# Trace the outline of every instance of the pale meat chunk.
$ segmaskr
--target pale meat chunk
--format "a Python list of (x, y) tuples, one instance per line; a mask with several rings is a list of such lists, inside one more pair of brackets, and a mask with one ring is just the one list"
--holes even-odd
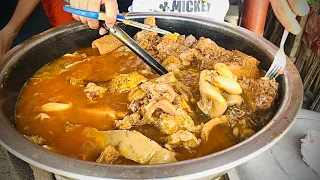
[(228, 120), (227, 116), (224, 115), (217, 118), (214, 118), (209, 121), (206, 123), (205, 124), (203, 128), (201, 133), (201, 137), (202, 141), (206, 141), (210, 138), (209, 137), (210, 132), (215, 126), (228, 122)]
[(163, 66), (167, 66), (171, 64), (177, 64), (178, 69), (179, 68), (182, 68), (182, 64), (179, 59), (180, 58), (178, 58), (174, 56), (169, 56), (169, 57), (165, 59), (162, 63)]
[(193, 61), (195, 58), (202, 69), (214, 69), (214, 66), (218, 63), (223, 63), (229, 66), (229, 68), (234, 74), (240, 78), (245, 77), (249, 77), (256, 78), (260, 77), (260, 72), (258, 67), (259, 61), (254, 58), (236, 50), (232, 51), (226, 50), (218, 46), (215, 42), (210, 39), (201, 37), (192, 47), (201, 53), (193, 52), (186, 52), (180, 55), (180, 59), (184, 58), (184, 61)]
[(190, 132), (194, 132), (197, 133), (201, 130), (202, 126), (202, 125), (195, 126), (193, 119), (186, 113), (188, 112), (185, 111), (181, 108), (177, 108), (175, 111), (174, 115), (167, 114), (165, 113), (161, 114), (157, 122), (156, 121), (156, 125), (161, 132), (162, 132), (169, 135), (174, 133), (178, 131), (179, 130), (186, 130)]
[(195, 49), (189, 49), (187, 50), (182, 52), (179, 56), (179, 57), (181, 61), (184, 66), (188, 66), (190, 65), (192, 61), (199, 59), (201, 62), (201, 59), (204, 59), (199, 56), (201, 56), (199, 52)]
[(146, 30), (142, 30), (135, 35), (133, 39), (144, 49), (151, 55), (153, 55), (157, 54), (157, 48), (156, 50), (158, 43), (159, 45), (160, 39), (160, 38), (156, 32), (154, 32)]
[[(159, 43), (160, 39), (160, 38), (158, 35), (158, 33), (146, 30), (141, 30), (143, 31), (139, 31), (134, 37), (134, 40), (144, 49), (151, 55), (153, 55), (157, 54), (157, 50), (156, 48)], [(149, 17), (148, 17), (144, 20), (144, 24), (154, 27), (157, 27), (155, 17), (151, 16)]]
[(123, 46), (117, 49), (117, 50), (113, 52), (113, 54), (115, 57), (119, 57), (128, 56), (131, 51), (127, 46)]
[(234, 54), (230, 51), (218, 46), (215, 42), (210, 39), (201, 37), (193, 46), (193, 48), (198, 50), (201, 54), (197, 56), (198, 60), (204, 61), (202, 63), (202, 68), (205, 69), (214, 69), (215, 64), (218, 63), (223, 63), (228, 65), (232, 63), (240, 61), (238, 60), (234, 57)]
[(78, 112), (82, 114), (91, 117), (89, 116), (100, 118), (106, 118), (114, 120), (117, 118), (117, 112), (111, 108), (107, 107), (89, 107), (87, 108), (78, 108)]
[(234, 74), (238, 77), (240, 78), (244, 77), (253, 78), (258, 78), (260, 77), (259, 62), (257, 59), (251, 56), (245, 54), (239, 51), (235, 50), (231, 52), (234, 54), (234, 62), (229, 63), (229, 68), (232, 72)]
[(156, 22), (156, 20), (154, 16), (150, 16), (144, 19), (144, 24), (154, 27), (157, 27)]
[(158, 129), (162, 130), (160, 131), (166, 134), (172, 134), (178, 131), (179, 129), (179, 121), (173, 116), (172, 116), (164, 113), (160, 115), (160, 119), (161, 119), (158, 126)]
[(175, 147), (179, 147), (181, 146), (187, 149), (194, 148), (200, 145), (201, 140), (196, 138), (196, 136), (188, 131), (186, 131), (180, 130), (175, 133), (167, 137), (167, 142), (165, 145), (165, 147), (169, 149), (169, 150), (175, 148)]
[(98, 48), (100, 54), (107, 54), (117, 49), (122, 46), (123, 46), (123, 43), (117, 39), (117, 38), (112, 35), (106, 35), (92, 42), (92, 48)]
[[(118, 152), (123, 156), (128, 159), (130, 159), (141, 164), (148, 164), (150, 161), (154, 164), (158, 164), (164, 162), (175, 162), (174, 153), (171, 152), (163, 148), (156, 142), (148, 138), (139, 132), (135, 131), (121, 130), (114, 130), (110, 131), (105, 131), (106, 141), (109, 146), (115, 147)], [(164, 153), (158, 154), (159, 151), (167, 151)], [(162, 154), (162, 157), (158, 156)], [(171, 161), (166, 161), (169, 159)]]
[(134, 126), (138, 124), (138, 122), (140, 119), (140, 115), (135, 113), (124, 117), (123, 120), (116, 120), (115, 123), (116, 127), (118, 127), (120, 129), (130, 129)]
[(181, 62), (178, 57), (173, 56), (169, 56), (169, 57), (165, 59), (162, 63), (162, 64), (169, 72), (173, 72), (177, 77), (178, 75), (178, 77), (182, 75), (182, 73), (180, 69), (184, 68), (183, 67), (182, 63)]
[(190, 35), (186, 37), (184, 41), (184, 46), (189, 47), (190, 47), (197, 42), (197, 39), (192, 35)]
[(35, 118), (36, 119), (45, 120), (43, 119), (48, 119), (51, 117), (49, 115), (44, 113), (42, 113), (38, 114)]
[(174, 156), (173, 152), (170, 151), (164, 148), (160, 150), (155, 153), (149, 162), (149, 164), (161, 164), (173, 162), (177, 161)]
[(94, 83), (88, 83), (84, 90), (84, 91), (86, 95), (90, 100), (94, 100), (100, 98), (102, 98), (104, 93), (107, 91), (107, 88), (106, 88), (99, 86)]
[(222, 55), (220, 54), (223, 53), (223, 49), (220, 48), (215, 42), (208, 38), (201, 37), (192, 47), (193, 48), (198, 50), (207, 58), (211, 60), (213, 60), (218, 57)]
[(65, 121), (64, 127), (66, 132), (71, 132), (75, 130), (77, 128), (81, 126), (80, 124), (73, 124), (68, 121), (66, 123)]
[(266, 110), (270, 108), (274, 105), (275, 99), (277, 98), (278, 94), (279, 83), (274, 80), (276, 79), (272, 79), (264, 78), (265, 77), (258, 79), (249, 78), (245, 78), (239, 82), (243, 90), (243, 97), (248, 105), (251, 109), (253, 111), (262, 110)]
[(49, 112), (63, 111), (68, 109), (72, 107), (72, 105), (71, 104), (59, 103), (54, 102), (50, 102), (41, 106), (42, 111)]
[(120, 154), (115, 148), (111, 146), (107, 146), (96, 161), (97, 162), (101, 163), (112, 164), (120, 155)]
[(81, 87), (85, 85), (85, 84), (84, 80), (71, 77), (69, 81), (69, 83), (73, 86), (80, 86)]
[(179, 57), (179, 56), (183, 51), (187, 49), (188, 48), (184, 46), (184, 36), (179, 37), (181, 36), (180, 35), (176, 33), (172, 34), (167, 34), (162, 38), (160, 42), (157, 46), (157, 49), (159, 53), (158, 55), (161, 60), (163, 60), (170, 56), (172, 56)]
[(139, 84), (147, 81), (147, 78), (146, 78), (138, 73), (139, 72), (131, 72), (133, 73), (125, 74), (121, 74), (112, 79), (112, 80), (109, 86), (109, 89), (111, 93), (120, 93), (127, 92), (139, 85)]
[(46, 142), (46, 140), (42, 137), (38, 135), (33, 135), (35, 136), (24, 136), (32, 142), (39, 145), (44, 145)]

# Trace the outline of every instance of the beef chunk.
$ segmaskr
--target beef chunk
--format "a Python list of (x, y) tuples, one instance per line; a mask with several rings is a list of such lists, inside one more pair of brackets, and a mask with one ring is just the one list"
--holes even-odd
[(124, 120), (116, 120), (115, 123), (116, 127), (118, 127), (120, 129), (130, 129), (137, 124), (137, 123), (140, 119), (140, 115), (135, 113), (133, 113), (133, 114), (125, 116), (123, 119)]
[(73, 106), (70, 104), (60, 103), (54, 102), (51, 102), (47, 103), (41, 106), (41, 110), (47, 112), (51, 112), (64, 111), (71, 108)]
[(108, 90), (106, 88), (99, 86), (94, 83), (88, 83), (85, 89), (84, 90), (84, 91), (89, 99), (94, 100), (98, 98), (102, 98), (103, 94)]
[(71, 77), (69, 81), (71, 85), (76, 86), (82, 86), (80, 87), (84, 86), (85, 83), (84, 80)]
[(114, 147), (110, 146), (109, 146), (105, 148), (103, 152), (102, 152), (100, 156), (96, 161), (97, 162), (101, 163), (112, 164), (120, 155), (120, 154)]
[(115, 51), (113, 53), (114, 56), (119, 57), (128, 56), (131, 51), (127, 46), (123, 46), (119, 48)]
[(186, 37), (184, 42), (184, 46), (189, 47), (190, 47), (197, 42), (197, 39), (192, 35), (190, 35)]
[(48, 119), (51, 117), (47, 114), (45, 113), (41, 113), (39, 114), (34, 118), (36, 119), (45, 120), (43, 119)]
[(223, 63), (229, 66), (229, 68), (235, 75), (241, 79), (243, 77), (256, 78), (260, 78), (260, 72), (258, 67), (259, 61), (253, 57), (236, 50), (232, 51), (226, 50), (223, 48), (219, 47), (216, 43), (211, 40), (207, 38), (201, 37), (198, 42), (193, 45), (193, 48), (199, 51), (200, 53), (193, 52), (193, 53), (188, 52), (188, 51), (180, 55), (180, 59), (183, 58), (187, 60), (185, 61), (190, 61), (196, 59), (199, 63), (202, 69), (214, 69), (214, 65), (217, 63)]
[(75, 130), (77, 128), (81, 126), (80, 124), (73, 124), (68, 121), (66, 123), (65, 121), (64, 127), (66, 132), (71, 132)]
[(233, 50), (235, 51), (232, 51), (233, 55), (233, 60), (235, 60), (227, 65), (229, 65), (229, 69), (238, 77), (240, 78), (244, 77), (253, 78), (259, 78), (260, 76), (260, 71), (258, 67), (259, 63), (259, 61), (255, 58), (251, 56), (245, 54), (237, 50)]
[(239, 83), (241, 86), (243, 90), (243, 97), (248, 106), (252, 109), (252, 111), (262, 110), (266, 110), (272, 107), (277, 97), (278, 93), (277, 93), (279, 85), (275, 80), (275, 79), (262, 78), (258, 79), (248, 78), (244, 77)]
[(176, 33), (172, 34), (168, 34), (163, 37), (160, 42), (157, 46), (157, 49), (159, 53), (158, 55), (161, 60), (163, 60), (170, 56), (180, 57), (179, 56), (180, 54), (187, 49), (184, 45), (184, 36), (182, 37), (180, 37), (180, 35)]
[(100, 54), (107, 54), (117, 49), (122, 46), (123, 46), (122, 42), (117, 39), (117, 38), (112, 35), (106, 35), (92, 42), (92, 48), (98, 48)]
[(121, 74), (115, 77), (111, 82), (109, 86), (109, 89), (111, 93), (115, 93), (118, 94), (124, 92), (128, 92), (132, 89), (139, 85), (139, 84), (147, 81), (147, 79), (143, 76), (141, 75), (137, 72), (131, 72), (133, 73), (125, 74)]
[(213, 59), (216, 57), (220, 56), (222, 52), (222, 50), (215, 42), (208, 38), (201, 37), (198, 42), (193, 45), (193, 48), (199, 50), (206, 58)]
[(213, 41), (210, 39), (201, 37), (198, 42), (193, 45), (193, 48), (198, 50), (200, 53), (201, 54), (197, 55), (197, 60), (202, 63), (200, 63), (201, 65), (201, 69), (215, 69), (213, 68), (216, 63), (222, 63), (227, 64), (233, 61), (233, 55), (231, 52), (220, 47)]
[(157, 27), (156, 22), (156, 20), (154, 16), (150, 16), (148, 17), (144, 20), (144, 24), (154, 27)]
[[(156, 48), (160, 41), (160, 38), (156, 32), (149, 31), (145, 30), (142, 30), (135, 35), (133, 39), (144, 49), (151, 55), (155, 55), (157, 52)], [(154, 17), (150, 16), (151, 17), (147, 17), (144, 21), (144, 24), (154, 27), (158, 27), (156, 25), (156, 21)]]
[(180, 130), (175, 133), (174, 133), (167, 137), (167, 142), (165, 145), (165, 146), (167, 149), (172, 150), (173, 148), (181, 146), (187, 149), (194, 148), (198, 146), (200, 144), (201, 140), (196, 138), (196, 136), (188, 131), (187, 131)]
[(183, 67), (182, 63), (180, 62), (179, 58), (178, 58), (174, 56), (169, 56), (169, 57), (165, 59), (162, 63), (163, 66), (170, 72), (172, 72), (178, 77), (182, 75), (180, 69), (184, 68)]
[(46, 140), (42, 137), (38, 135), (33, 135), (35, 136), (24, 136), (27, 138), (32, 142), (39, 145), (44, 145), (46, 142)]
[(151, 55), (155, 55), (157, 52), (156, 48), (160, 41), (160, 38), (156, 32), (146, 31), (148, 30), (143, 30), (139, 32), (134, 36), (134, 40), (144, 49)]
[(195, 49), (189, 49), (185, 51), (180, 54), (179, 57), (181, 61), (184, 66), (188, 66), (190, 65), (192, 61), (196, 60), (200, 60), (203, 59), (199, 56), (201, 56), (199, 52)]

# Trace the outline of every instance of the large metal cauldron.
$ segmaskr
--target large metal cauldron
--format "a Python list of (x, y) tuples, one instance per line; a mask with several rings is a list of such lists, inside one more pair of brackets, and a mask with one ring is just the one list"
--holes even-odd
[[(0, 144), (13, 154), (25, 161), (46, 170), (62, 175), (78, 179), (101, 179), (105, 178), (122, 179), (140, 179), (163, 178), (196, 179), (214, 177), (220, 175), (229, 169), (247, 161), (262, 153), (278, 141), (290, 128), (302, 104), (302, 83), (298, 72), (291, 61), (287, 58), (287, 67), (284, 73), (279, 79), (281, 89), (278, 109), (272, 120), (262, 129), (250, 138), (232, 147), (211, 155), (191, 160), (168, 164), (158, 165), (107, 165), (73, 159), (49, 151), (29, 141), (14, 128), (15, 120), (15, 105), (20, 91), (26, 81), (40, 68), (51, 61), (67, 53), (83, 47), (89, 46), (93, 40), (99, 37), (97, 30), (91, 30), (85, 25), (78, 23), (71, 24), (49, 30), (30, 39), (14, 48), (6, 54), (1, 64), (0, 82), (1, 86), (0, 95)], [(135, 20), (142, 22), (144, 17), (152, 15), (157, 17), (157, 24), (161, 28), (187, 35), (192, 34), (198, 38), (202, 36), (211, 38), (219, 45), (227, 49), (237, 49), (255, 57), (261, 61), (261, 68), (266, 70), (270, 65), (277, 48), (266, 40), (242, 28), (225, 23), (218, 23), (214, 21), (199, 19), (189, 16), (184, 16), (172, 14), (139, 13), (129, 15)], [(134, 35), (139, 29), (122, 26), (130, 35)]]

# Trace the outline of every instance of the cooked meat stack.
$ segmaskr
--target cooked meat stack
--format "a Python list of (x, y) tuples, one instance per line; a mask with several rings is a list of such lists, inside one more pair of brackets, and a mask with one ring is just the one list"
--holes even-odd
[[(278, 84), (274, 79), (262, 78), (258, 67), (259, 61), (254, 58), (236, 50), (230, 51), (218, 46), (215, 42), (210, 39), (202, 37), (198, 40), (192, 35), (187, 36), (176, 33), (165, 35), (161, 37), (156, 33), (144, 30), (142, 30), (133, 37), (141, 46), (158, 60), (170, 73), (147, 81), (136, 72), (136, 76), (128, 75), (119, 75), (112, 82), (123, 82), (126, 84), (118, 83), (111, 83), (111, 90), (117, 90), (120, 94), (122, 88), (129, 92), (128, 99), (130, 103), (129, 108), (132, 112), (121, 120), (115, 120), (116, 127), (120, 129), (128, 130), (135, 126), (152, 125), (156, 127), (163, 133), (167, 135), (165, 147), (173, 152), (175, 147), (183, 147), (188, 149), (197, 147), (201, 141), (207, 141), (211, 130), (217, 125), (222, 124), (226, 124), (233, 128), (233, 134), (237, 137), (242, 138), (247, 138), (255, 133), (256, 125), (251, 115), (262, 110), (266, 110), (272, 107), (277, 97)], [(212, 119), (208, 122), (196, 125), (193, 119), (195, 118), (194, 113), (195, 107), (199, 108), (203, 113)], [(195, 82), (187, 83), (179, 82), (178, 78), (187, 76), (195, 78)], [(156, 27), (156, 22), (154, 17), (149, 17), (145, 19), (145, 24)], [(110, 50), (114, 50), (114, 46), (109, 43), (103, 45), (110, 44)], [(197, 91), (198, 96), (194, 97), (192, 92)], [(109, 50), (105, 50), (100, 53), (109, 52)]]
[[(99, 134), (106, 139), (107, 145), (96, 162), (113, 163), (120, 155), (141, 164), (155, 164), (172, 162), (176, 161), (174, 152), (176, 147), (185, 148), (191, 150), (210, 139), (210, 133), (215, 126), (224, 124), (232, 128), (234, 137), (244, 140), (254, 134), (258, 127), (259, 112), (267, 110), (274, 106), (278, 93), (278, 84), (274, 79), (262, 78), (258, 66), (260, 61), (237, 50), (230, 51), (220, 47), (210, 39), (202, 37), (198, 40), (192, 35), (187, 36), (176, 33), (165, 35), (161, 37), (156, 33), (143, 30), (134, 35), (134, 40), (158, 60), (170, 73), (159, 77), (148, 68), (139, 72), (134, 72), (127, 74), (122, 74), (115, 76), (106, 87), (99, 86), (91, 82), (86, 84), (82, 79), (70, 78), (70, 84), (82, 87), (87, 97), (92, 101), (103, 97), (106, 92), (117, 94), (127, 93), (128, 97), (130, 114), (119, 114), (112, 110), (102, 111), (98, 109), (91, 109), (82, 112), (96, 113), (113, 118), (117, 129), (103, 132), (88, 127), (87, 131), (95, 134)], [(130, 50), (110, 34), (93, 42), (91, 46), (98, 49), (102, 55), (112, 52), (123, 52), (118, 56), (126, 56)], [(135, 126), (150, 125), (156, 127), (166, 136), (164, 147), (140, 133), (131, 129)], [(62, 111), (71, 108), (72, 104), (66, 104), (55, 102), (51, 102), (42, 106), (42, 113), (35, 118), (44, 119), (51, 117), (44, 113)], [(42, 137), (33, 136), (27, 138), (36, 143), (42, 145), (46, 142)], [(145, 23), (156, 28), (156, 22), (154, 17), (145, 18)], [(205, 122), (199, 121), (196, 112), (201, 112), (210, 119)], [(79, 126), (68, 123), (64, 126), (66, 130), (70, 131)]]

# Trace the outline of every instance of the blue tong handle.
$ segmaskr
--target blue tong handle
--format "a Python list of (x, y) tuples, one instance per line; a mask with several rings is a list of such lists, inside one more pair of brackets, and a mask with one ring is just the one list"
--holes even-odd
[[(105, 20), (105, 12), (101, 11), (103, 12), (95, 12), (86, 10), (76, 9), (78, 8), (73, 8), (68, 5), (64, 5), (63, 8), (64, 11), (81, 16), (88, 18), (101, 20)], [(117, 20), (124, 20), (126, 19), (125, 16), (118, 14), (117, 15)]]

